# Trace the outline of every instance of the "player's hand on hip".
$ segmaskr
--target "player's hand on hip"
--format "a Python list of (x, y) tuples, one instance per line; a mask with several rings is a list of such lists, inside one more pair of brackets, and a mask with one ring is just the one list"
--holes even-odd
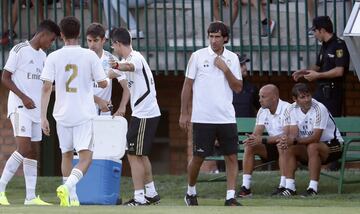
[(49, 123), (47, 119), (42, 119), (41, 123), (41, 127), (43, 132), (46, 136), (50, 136), (50, 130)]
[(33, 100), (27, 96), (26, 95), (20, 99), (22, 100), (22, 101), (24, 105), (27, 109), (32, 109), (36, 108), (36, 106)]

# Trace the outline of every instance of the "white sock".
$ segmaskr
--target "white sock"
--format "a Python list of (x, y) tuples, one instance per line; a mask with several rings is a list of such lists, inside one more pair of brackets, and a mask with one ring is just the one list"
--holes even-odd
[(70, 175), (64, 185), (66, 185), (69, 191), (69, 192), (73, 191), (73, 189), (79, 181), (80, 181), (83, 176), (83, 175), (82, 171), (76, 168), (73, 168)]
[(235, 190), (227, 190), (226, 199), (227, 200), (232, 199), (230, 198), (235, 198)]
[(318, 181), (312, 180), (311, 179), (309, 185), (308, 189), (311, 188), (315, 191), (318, 192)]
[(148, 197), (153, 197), (157, 195), (158, 194), (155, 188), (154, 182), (153, 181), (147, 184), (145, 184), (145, 193), (146, 191), (145, 195)]
[(26, 158), (24, 158), (23, 161), (23, 170), (25, 179), (26, 189), (26, 199), (29, 200), (36, 198), (35, 190), (36, 186), (37, 178), (37, 160), (30, 159)]
[(279, 188), (287, 186), (286, 185), (286, 177), (285, 176), (281, 176), (279, 187)]
[(140, 203), (146, 203), (144, 191), (144, 189), (139, 189), (141, 190), (135, 190), (134, 193), (134, 197), (135, 201), (139, 202)]
[[(78, 201), (78, 197), (76, 191), (76, 184), (70, 191), (70, 200), (72, 201), (76, 200), (74, 201)], [(63, 184), (65, 184), (68, 178), (69, 177), (63, 177)]]
[(23, 161), (23, 159), (24, 159), (22, 155), (16, 151), (14, 152), (13, 152), (9, 159), (7, 161), (3, 170), (3, 172), (0, 181), (0, 192), (5, 192), (6, 187), (8, 183), (16, 172), (18, 168)]
[(242, 187), (243, 185), (246, 189), (250, 189), (252, 175), (248, 174), (243, 174), (243, 180)]
[(196, 195), (196, 185), (192, 186), (188, 185), (187, 192), (187, 193), (189, 196)]
[(287, 179), (286, 177), (286, 188), (288, 189), (292, 189), (290, 190), (296, 191), (295, 184), (295, 180), (293, 179)]

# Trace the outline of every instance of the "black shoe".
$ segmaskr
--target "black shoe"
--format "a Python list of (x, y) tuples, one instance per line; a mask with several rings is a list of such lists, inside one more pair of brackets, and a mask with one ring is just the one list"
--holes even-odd
[(305, 193), (300, 196), (303, 197), (314, 197), (318, 194), (314, 189), (310, 188), (308, 188)]
[(223, 205), (228, 206), (243, 206), (234, 198), (230, 198), (232, 199), (225, 200), (225, 204)]
[(186, 197), (185, 195), (184, 200), (187, 206), (198, 206), (197, 195), (190, 195), (186, 194)]
[(241, 187), (240, 191), (239, 191), (237, 196), (243, 198), (250, 197), (252, 196), (251, 189), (247, 189), (245, 186), (241, 186)]
[(135, 200), (136, 199), (133, 199), (129, 200), (130, 201), (124, 203), (123, 205), (126, 206), (142, 206), (149, 205), (147, 202), (143, 203), (141, 203)]
[(275, 191), (271, 193), (271, 196), (274, 196), (281, 195), (282, 192), (286, 190), (286, 188), (284, 187), (278, 187), (274, 190)]
[(153, 197), (149, 197), (145, 196), (146, 201), (147, 199), (148, 204), (153, 205), (159, 204), (160, 202), (160, 197), (158, 194)]
[(280, 193), (280, 196), (287, 197), (295, 196), (296, 195), (296, 191), (294, 191), (290, 189), (286, 188), (285, 190)]

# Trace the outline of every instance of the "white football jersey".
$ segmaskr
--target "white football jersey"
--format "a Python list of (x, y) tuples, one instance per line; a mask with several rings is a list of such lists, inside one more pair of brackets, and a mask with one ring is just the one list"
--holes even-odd
[(276, 136), (284, 133), (285, 119), (285, 113), (286, 109), (290, 106), (290, 104), (279, 99), (278, 105), (277, 106), (275, 114), (271, 114), (270, 110), (267, 108), (260, 108), (257, 115), (256, 121), (256, 125), (264, 125), (267, 132), (268, 132), (269, 136)]
[[(225, 76), (223, 71), (222, 71), (214, 65), (214, 61), (217, 54), (209, 47), (201, 49), (193, 53), (188, 63), (186, 73), (186, 77), (194, 80), (193, 84), (192, 115), (191, 122), (200, 123), (213, 123), (217, 124), (236, 123), (235, 118), (235, 111), (232, 103), (233, 97), (233, 92)], [(225, 62), (237, 80), (242, 80), (240, 65), (238, 57), (236, 54), (224, 48), (222, 55), (220, 56)]]
[(334, 132), (336, 128), (336, 136), (339, 141), (343, 143), (343, 140), (338, 129), (336, 127), (332, 119), (330, 118), (331, 116), (326, 107), (321, 103), (314, 99), (312, 99), (312, 103), (311, 107), (305, 115), (295, 101), (287, 110), (285, 114), (286, 114), (286, 119), (285, 121), (286, 125), (297, 125), (299, 130), (298, 137), (302, 138), (310, 136), (313, 134), (314, 129), (322, 129), (323, 131), (321, 136), (320, 141), (324, 142), (328, 142), (334, 138)]
[(125, 72), (128, 82), (128, 86), (130, 93), (130, 100), (132, 112), (132, 116), (140, 118), (149, 118), (156, 117), (161, 115), (159, 107), (157, 102), (156, 95), (155, 84), (153, 76), (151, 70), (144, 57), (140, 53), (136, 51), (132, 51), (127, 58), (122, 59), (120, 63), (129, 63), (133, 64), (135, 68), (134, 72)]
[(9, 92), (8, 101), (8, 117), (16, 111), (20, 112), (35, 122), (40, 122), (41, 94), (42, 86), (43, 84), (40, 77), (46, 58), (45, 52), (41, 49), (37, 50), (33, 48), (27, 40), (14, 46), (9, 53), (9, 57), (5, 65), (4, 69), (12, 73), (12, 80), (19, 90), (23, 93), (29, 97), (34, 101), (36, 108), (32, 109), (27, 109), (24, 105), (19, 97), (11, 91)]
[(101, 64), (99, 57), (91, 50), (82, 48), (78, 45), (74, 46), (65, 46), (58, 50), (51, 53), (46, 60), (44, 69), (40, 79), (56, 83), (55, 84), (55, 93), (56, 95), (53, 115), (57, 122), (62, 125), (67, 127), (76, 126), (86, 122), (96, 116), (96, 109), (94, 101), (93, 81), (99, 82), (105, 80), (106, 76)]
[[(105, 88), (100, 88), (96, 82), (94, 82), (94, 94), (99, 97), (107, 101), (111, 101), (112, 87), (112, 81), (110, 81), (110, 84)], [(114, 59), (114, 60), (118, 60), (116, 56), (112, 55), (110, 52), (103, 50), (103, 53), (100, 59), (102, 64), (103, 70), (104, 70), (106, 75), (108, 74), (109, 70), (111, 67), (109, 63), (109, 60)], [(125, 75), (121, 75), (122, 79), (125, 79)]]

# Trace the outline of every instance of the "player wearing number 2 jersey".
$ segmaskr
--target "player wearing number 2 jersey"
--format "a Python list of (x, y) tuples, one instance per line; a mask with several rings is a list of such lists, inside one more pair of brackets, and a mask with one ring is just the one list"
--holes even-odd
[[(99, 58), (92, 50), (81, 48), (78, 44), (78, 39), (80, 31), (80, 22), (74, 17), (66, 17), (60, 21), (61, 36), (65, 43), (64, 47), (50, 54), (46, 62), (41, 78), (44, 82), (42, 96), (42, 105), (41, 120), (43, 132), (48, 136), (50, 133), (49, 125), (46, 118), (48, 105), (52, 84), (55, 80), (55, 103), (53, 115), (57, 123), (57, 128), (62, 154), (62, 172), (65, 183), (57, 188), (57, 194), (60, 200), (60, 206), (78, 205), (77, 198), (71, 198), (71, 192), (76, 184), (83, 176), (87, 170), (92, 160), (92, 136), (93, 132), (92, 125), (92, 119), (96, 114), (93, 89), (93, 81), (97, 82), (98, 86), (102, 88), (106, 87), (108, 83)], [(73, 150), (75, 149), (79, 155), (79, 163), (72, 169)]]

